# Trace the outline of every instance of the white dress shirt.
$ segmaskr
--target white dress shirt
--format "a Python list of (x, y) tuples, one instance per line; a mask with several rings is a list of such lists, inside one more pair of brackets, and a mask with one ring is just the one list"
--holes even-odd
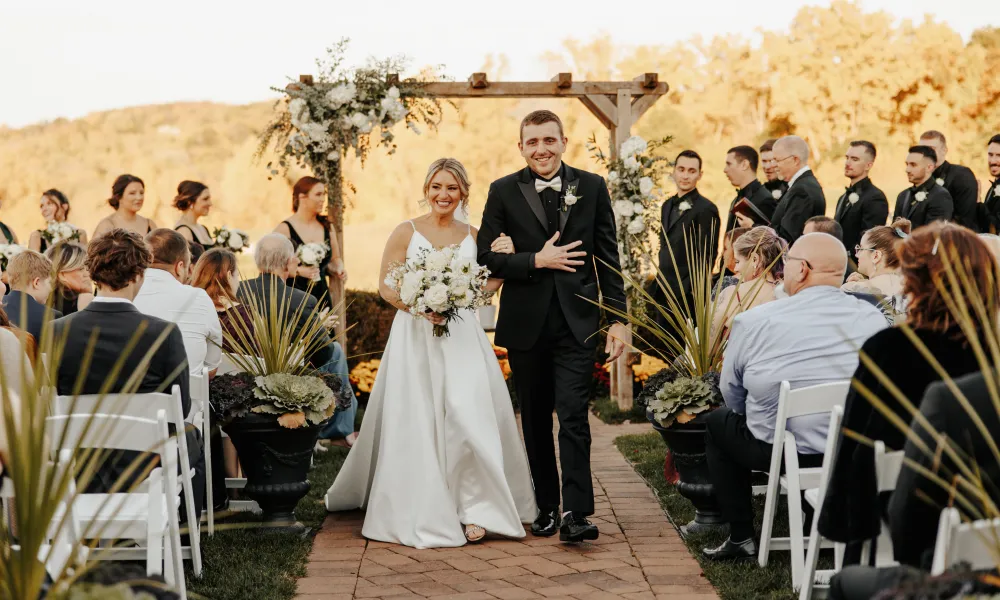
[[(748, 429), (758, 440), (773, 443), (781, 381), (788, 380), (792, 389), (851, 379), (859, 363), (858, 350), (869, 337), (887, 326), (887, 321), (877, 308), (832, 286), (816, 286), (802, 290), (793, 296), (763, 304), (737, 315), (733, 323), (723, 365), (720, 386), (726, 405), (735, 412), (746, 416)], [(796, 437), (798, 451), (804, 455), (824, 452), (830, 415), (806, 415), (789, 419), (788, 428)]]
[(145, 280), (133, 303), (140, 312), (177, 324), (181, 331), (191, 373), (200, 374), (203, 367), (213, 370), (217, 369), (221, 362), (222, 329), (215, 306), (204, 290), (182, 284), (166, 271), (150, 267), (145, 272)]
[(796, 172), (788, 183), (788, 187), (790, 188), (800, 176), (807, 172), (811, 170), (811, 169), (808, 165), (804, 165), (800, 170)]

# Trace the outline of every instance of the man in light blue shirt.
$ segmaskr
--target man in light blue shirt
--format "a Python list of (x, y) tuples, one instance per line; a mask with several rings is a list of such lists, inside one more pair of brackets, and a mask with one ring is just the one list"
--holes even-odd
[[(847, 264), (847, 253), (839, 240), (823, 232), (803, 235), (791, 248), (785, 258), (784, 286), (789, 297), (758, 306), (735, 317), (719, 383), (726, 405), (707, 416), (706, 455), (715, 492), (723, 515), (730, 524), (730, 539), (717, 548), (704, 550), (706, 557), (716, 560), (754, 557), (757, 553), (753, 528), (751, 472), (769, 470), (781, 381), (789, 381), (793, 389), (851, 378), (858, 364), (858, 349), (870, 336), (888, 325), (879, 309), (840, 290)], [(790, 419), (787, 429), (795, 434), (801, 466), (820, 466), (829, 422), (829, 415), (809, 415)]]

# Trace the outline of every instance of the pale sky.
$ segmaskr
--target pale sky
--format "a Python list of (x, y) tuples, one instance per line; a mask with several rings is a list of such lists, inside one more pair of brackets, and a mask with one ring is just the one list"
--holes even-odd
[[(538, 58), (547, 51), (558, 51), (562, 41), (570, 37), (586, 41), (606, 33), (620, 45), (667, 44), (699, 35), (707, 38), (728, 33), (752, 34), (756, 28), (785, 29), (803, 2), (792, 0), (547, 0), (439, 0), (432, 2), (385, 0), (245, 0), (238, 2), (215, 0), (0, 0), (0, 125), (19, 126), (60, 117), (78, 117), (94, 111), (146, 104), (199, 100), (242, 104), (274, 97), (268, 87), (284, 85), (286, 76), (315, 72), (314, 61), (332, 43), (343, 37), (351, 37), (351, 66), (370, 56), (406, 55), (414, 66), (442, 64), (447, 74), (461, 81), (482, 67), (488, 54), (505, 54), (510, 59), (511, 80), (547, 80), (552, 76)], [(994, 0), (866, 0), (865, 10), (885, 10), (898, 17), (921, 20), (926, 13), (956, 29), (966, 39), (977, 26), (1000, 25), (1000, 10), (984, 11)], [(618, 13), (632, 17), (615, 23)]]

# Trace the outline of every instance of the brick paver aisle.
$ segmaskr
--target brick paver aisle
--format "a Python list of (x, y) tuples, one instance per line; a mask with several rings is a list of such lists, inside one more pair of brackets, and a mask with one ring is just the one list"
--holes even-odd
[(606, 425), (592, 417), (593, 448), (592, 459), (597, 509), (592, 520), (602, 532), (596, 543), (573, 546), (558, 543), (558, 537), (536, 539), (529, 534), (521, 540), (492, 539), (460, 548), (420, 550), (366, 540), (360, 535), (363, 512), (330, 514), (317, 536), (308, 564), (308, 576), (298, 581), (298, 600), (349, 600), (355, 598), (434, 598), (438, 600), (513, 600), (569, 598), (588, 600), (717, 599), (717, 595), (667, 519), (653, 494), (613, 445), (613, 440), (621, 434), (649, 432), (647, 425)]

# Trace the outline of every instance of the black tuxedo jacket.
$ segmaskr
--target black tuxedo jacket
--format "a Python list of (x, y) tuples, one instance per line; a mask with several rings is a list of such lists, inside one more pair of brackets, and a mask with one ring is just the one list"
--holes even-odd
[(803, 173), (783, 195), (776, 208), (772, 218), (772, 228), (791, 245), (802, 235), (805, 223), (810, 217), (824, 215), (826, 211), (826, 205), (825, 196), (821, 187), (811, 170)]
[(1000, 233), (1000, 195), (997, 191), (1000, 186), (1000, 178), (991, 182), (985, 196), (984, 202), (978, 206), (979, 212), (980, 231), (984, 233)]
[[(661, 207), (661, 216), (662, 230), (659, 253), (659, 268), (666, 282), (678, 292), (688, 294), (691, 290), (691, 265), (688, 261), (689, 246), (691, 253), (700, 252), (709, 263), (714, 265), (717, 253), (719, 228), (721, 223), (718, 208), (695, 189), (682, 197), (674, 196), (668, 199)], [(678, 207), (685, 202), (690, 202), (692, 207), (681, 213)]]
[[(871, 182), (870, 178), (866, 177), (853, 186), (848, 187), (838, 201), (835, 214), (835, 219), (841, 226), (843, 230), (843, 243), (849, 254), (853, 253), (854, 247), (860, 243), (863, 233), (869, 229), (886, 224), (889, 211), (887, 199), (884, 193)], [(859, 198), (853, 205), (850, 201), (851, 193), (857, 193)]]
[(773, 197), (772, 191), (756, 180), (755, 180), (739, 191), (730, 206), (726, 227), (726, 232), (730, 231), (738, 226), (738, 222), (733, 209), (738, 202), (745, 198), (765, 215), (768, 220), (766, 221), (760, 219), (755, 215), (750, 215), (754, 222), (754, 225), (770, 225), (770, 220), (779, 201)]
[[(909, 188), (901, 192), (897, 197), (893, 218), (903, 217), (910, 220), (913, 229), (930, 223), (936, 220), (949, 220), (953, 217), (954, 207), (952, 199), (947, 189), (937, 185), (933, 177), (917, 188)], [(920, 192), (926, 192), (927, 196), (925, 200), (917, 202), (916, 194)]]
[(45, 305), (38, 302), (32, 297), (24, 292), (12, 290), (8, 295), (3, 297), (3, 308), (13, 324), (29, 333), (35, 338), (36, 342), (41, 343), (41, 332), (44, 323), (62, 317), (62, 313), (54, 309), (47, 309)]
[(979, 232), (979, 225), (977, 216), (978, 192), (978, 185), (977, 180), (971, 169), (962, 165), (952, 164), (945, 160), (934, 172), (931, 178), (944, 180), (942, 186), (950, 193), (953, 203), (953, 221), (974, 231)]
[[(895, 490), (892, 494), (888, 512), (895, 559), (902, 564), (928, 569), (936, 539), (938, 523), (942, 508), (953, 504), (962, 511), (962, 504), (951, 502), (946, 491), (914, 469), (905, 466), (900, 472)], [(984, 489), (994, 502), (1000, 501), (1000, 465), (977, 427), (944, 382), (938, 382), (929, 387), (919, 404), (920, 412), (936, 430), (951, 439), (969, 456), (965, 464), (975, 465), (984, 481)], [(992, 403), (983, 372), (958, 377), (955, 382), (978, 416), (982, 419), (988, 436), (993, 439), (1000, 437), (1000, 419)], [(905, 457), (931, 472), (947, 479), (958, 470), (946, 453), (939, 458), (928, 456), (911, 440), (907, 440), (904, 450)], [(915, 420), (910, 426), (931, 449), (938, 447), (936, 441)], [(996, 373), (987, 373), (992, 378)]]
[[(266, 313), (270, 313), (272, 306), (272, 292), (279, 296), (273, 303), (279, 314), (289, 320), (298, 317), (294, 327), (296, 335), (305, 327), (309, 326), (309, 320), (318, 318), (316, 311), (318, 301), (314, 296), (296, 288), (287, 286), (283, 280), (271, 274), (265, 273), (255, 278), (242, 282), (237, 294), (241, 302), (248, 304), (252, 301), (254, 305), (258, 306)], [(332, 358), (331, 340), (324, 327), (320, 329), (321, 341), (316, 344), (317, 348), (307, 360), (311, 365), (318, 368), (324, 365)]]
[[(489, 269), (493, 277), (504, 279), (495, 337), (496, 345), (515, 350), (529, 350), (540, 335), (555, 293), (560, 308), (577, 341), (589, 348), (595, 347), (600, 314), (599, 307), (591, 302), (603, 297), (603, 302), (624, 312), (626, 303), (619, 258), (614, 215), (607, 187), (601, 176), (564, 165), (566, 174), (562, 194), (574, 186), (578, 202), (559, 213), (560, 246), (579, 240), (583, 243), (574, 250), (586, 252), (585, 263), (574, 272), (534, 268), (534, 254), (541, 250), (550, 237), (544, 208), (529, 167), (494, 181), (490, 186), (478, 239), (478, 262)], [(498, 254), (490, 251), (491, 244), (502, 233), (512, 238), (517, 254)], [(612, 322), (624, 321), (609, 312), (606, 317)]]

